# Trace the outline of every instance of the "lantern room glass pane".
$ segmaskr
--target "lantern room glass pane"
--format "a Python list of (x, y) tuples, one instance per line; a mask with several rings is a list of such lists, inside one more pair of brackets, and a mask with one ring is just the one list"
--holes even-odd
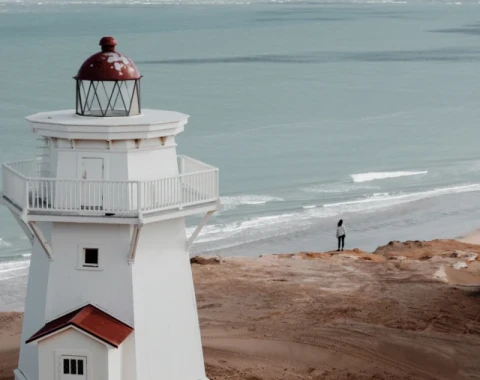
[(140, 115), (139, 80), (117, 81), (97, 81), (77, 80), (76, 109), (76, 113), (83, 116), (113, 117), (124, 116)]

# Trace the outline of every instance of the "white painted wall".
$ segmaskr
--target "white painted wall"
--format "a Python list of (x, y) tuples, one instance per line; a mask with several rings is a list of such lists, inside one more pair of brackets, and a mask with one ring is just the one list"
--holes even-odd
[(50, 150), (50, 176), (53, 178), (57, 177), (58, 156), (58, 152), (56, 146), (56, 142), (53, 140), (51, 140), (49, 148)]
[(116, 379), (112, 380), (136, 380), (136, 364), (135, 341), (135, 336), (132, 332), (127, 338), (121, 345), (122, 349), (122, 378)]
[(178, 175), (177, 155), (176, 153), (175, 144), (157, 149), (134, 150), (128, 151), (128, 176), (129, 180), (140, 181), (152, 180), (157, 179), (174, 176)]
[[(48, 284), (48, 296), (46, 302), (46, 316), (49, 321), (69, 311), (89, 303), (98, 307), (127, 324), (133, 326), (131, 270), (128, 260), (132, 227), (128, 225), (61, 223), (55, 223), (51, 243), (54, 254), (54, 259), (50, 264), (50, 278)], [(79, 251), (81, 245), (91, 245), (91, 248), (99, 247), (100, 269), (78, 269), (79, 261)]]
[[(122, 372), (123, 370), (122, 362), (123, 356), (123, 344), (116, 349), (112, 348), (108, 349), (108, 378), (105, 378), (105, 380), (123, 380)], [(96, 380), (94, 379), (86, 379), (89, 380)]]
[(78, 141), (75, 150), (59, 140), (57, 147), (52, 149), (51, 156), (51, 166), (57, 178), (64, 179), (81, 178), (81, 173), (79, 169), (82, 157), (96, 157), (104, 159), (105, 167), (105, 179), (122, 181), (131, 180), (152, 180), (177, 175), (178, 171), (176, 153), (176, 145), (173, 137), (168, 137), (161, 146), (161, 139), (155, 138), (136, 142), (132, 140), (112, 143), (112, 149), (108, 149), (107, 141), (98, 141), (92, 146), (86, 141)]
[(114, 378), (109, 378), (109, 349), (103, 344), (82, 333), (71, 328), (38, 342), (38, 355), (40, 364), (39, 369), (39, 380), (60, 380), (59, 375), (61, 367), (58, 359), (61, 354), (68, 355), (72, 355), (87, 356), (87, 380), (114, 380)]
[(81, 157), (95, 157), (104, 159), (104, 179), (109, 180), (114, 180), (123, 181), (128, 180), (127, 173), (127, 158), (125, 153), (109, 151), (95, 150), (69, 150), (61, 149), (57, 151), (58, 156), (57, 167), (57, 178), (64, 179), (70, 179), (81, 178)]
[(178, 218), (169, 221), (153, 223), (143, 226), (139, 239), (136, 259), (133, 265), (133, 294), (135, 318), (135, 338), (137, 379), (146, 380), (166, 379), (193, 380), (203, 379), (205, 375), (198, 319), (189, 258), (185, 250), (186, 238), (184, 218)]
[[(45, 317), (47, 298), (49, 271), (49, 260), (36, 238), (33, 243), (27, 288), (23, 325), (21, 337), (21, 344), (19, 362), (19, 368), (29, 380), (38, 380), (38, 362), (37, 347), (30, 345), (24, 343), (45, 324)], [(52, 223), (38, 223), (39, 227), (44, 231), (45, 236), (50, 239)]]

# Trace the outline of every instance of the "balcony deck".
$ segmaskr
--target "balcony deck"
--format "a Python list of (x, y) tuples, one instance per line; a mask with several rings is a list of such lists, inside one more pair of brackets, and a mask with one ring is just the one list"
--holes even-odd
[(127, 181), (63, 179), (47, 177), (40, 161), (34, 160), (6, 163), (2, 166), (3, 186), (3, 200), (10, 209), (30, 221), (60, 221), (114, 223), (137, 223), (134, 221), (148, 219), (161, 220), (177, 216), (183, 216), (217, 210), (219, 197), (218, 188), (218, 169), (186, 156), (178, 156), (179, 176), (144, 181)]

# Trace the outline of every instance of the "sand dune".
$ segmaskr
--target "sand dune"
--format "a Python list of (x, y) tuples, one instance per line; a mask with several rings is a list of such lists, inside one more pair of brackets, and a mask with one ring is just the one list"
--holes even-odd
[[(480, 246), (450, 240), (438, 240), (430, 242), (393, 242), (377, 249), (375, 254), (358, 251), (269, 255), (255, 259), (243, 258), (230, 258), (218, 260), (197, 260), (193, 267), (208, 377), (212, 380), (341, 379), (407, 379), (456, 380), (480, 378), (480, 264), (478, 257)], [(19, 336), (20, 314), (8, 313), (1, 316), (0, 356), (0, 380), (8, 379), (15, 362)], [(453, 264), (465, 262), (466, 268), (454, 269)]]

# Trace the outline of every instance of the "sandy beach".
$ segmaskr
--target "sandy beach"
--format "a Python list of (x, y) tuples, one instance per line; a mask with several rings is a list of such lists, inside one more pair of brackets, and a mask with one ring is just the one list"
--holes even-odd
[[(473, 235), (461, 240), (436, 240), (428, 242), (391, 242), (372, 253), (358, 251), (267, 255), (256, 258), (195, 258), (192, 263), (208, 378), (212, 380), (336, 379), (429, 379), (433, 380), (480, 379), (480, 258), (480, 252), (479, 237)], [(5, 313), (0, 316), (0, 380), (12, 379), (12, 371), (16, 364), (22, 317), (21, 313)]]

